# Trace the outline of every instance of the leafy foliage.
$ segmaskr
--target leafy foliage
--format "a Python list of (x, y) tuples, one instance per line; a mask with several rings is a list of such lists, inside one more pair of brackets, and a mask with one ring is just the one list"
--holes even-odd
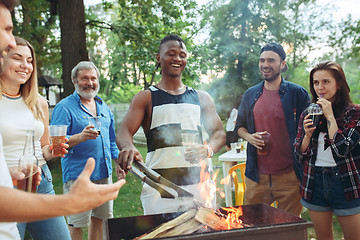
[(36, 51), (37, 62), (39, 75), (46, 74), (50, 74), (60, 79), (61, 73), (61, 57), (59, 37), (60, 37), (56, 29), (58, 28), (58, 23), (56, 20), (56, 16), (52, 15), (50, 11), (50, 3), (46, 0), (28, 0), (26, 1), (22, 1), (19, 10), (13, 19), (14, 23), (14, 34), (28, 40), (33, 46)]
[(286, 18), (285, 22), (287, 26), (283, 29), (284, 33), (282, 39), (289, 53), (287, 60), (291, 65), (291, 69), (294, 70), (305, 62), (308, 62), (311, 54), (319, 48), (319, 42), (326, 46), (328, 37), (327, 33), (334, 28), (334, 25), (331, 18), (331, 14), (318, 14), (322, 12), (328, 12), (331, 7), (322, 5), (320, 6), (316, 5), (316, 1), (310, 0), (294, 0), (288, 2), (288, 9), (285, 13)]
[[(103, 91), (109, 96), (114, 97), (119, 101), (128, 101), (129, 97), (127, 96), (123, 98), (124, 94), (117, 91), (129, 90), (133, 86), (130, 95), (139, 90), (138, 85), (144, 89), (160, 80), (159, 70), (157, 67), (156, 56), (160, 41), (163, 37), (169, 34), (177, 34), (183, 37), (187, 45), (189, 53), (194, 49), (191, 37), (196, 32), (195, 21), (195, 16), (196, 2), (192, 0), (178, 0), (174, 1), (152, 0), (141, 1), (131, 0), (120, 0), (111, 4), (107, 3), (103, 5), (104, 11), (108, 12), (111, 20), (107, 19), (98, 19), (96, 14), (88, 15), (89, 19), (88, 24), (90, 30), (88, 35), (93, 38), (87, 42), (92, 42), (94, 47), (101, 45), (106, 47), (100, 52), (103, 54), (93, 54), (92, 58), (97, 59), (96, 62), (108, 70), (104, 77), (107, 80), (101, 82), (102, 86), (105, 84)], [(200, 64), (190, 60), (186, 71), (183, 75), (183, 79), (186, 84), (193, 85), (198, 78), (194, 72), (201, 68)], [(97, 53), (96, 49), (93, 53)]]
[[(354, 102), (360, 102), (358, 91), (360, 82), (358, 72), (360, 37), (359, 20), (353, 20), (350, 16), (337, 26), (333, 23), (332, 14), (336, 12), (333, 6), (316, 6), (317, 0), (214, 0), (199, 8), (195, 0), (176, 0), (172, 1), (158, 0), (103, 0), (101, 4), (86, 7), (86, 39), (90, 60), (94, 61), (101, 71), (101, 96), (110, 103), (127, 102), (139, 91), (159, 81), (161, 76), (155, 59), (160, 40), (166, 35), (175, 33), (180, 35), (185, 40), (190, 57), (182, 79), (188, 85), (208, 91), (216, 102), (218, 111), (223, 119), (231, 107), (237, 95), (241, 94), (249, 87), (261, 81), (258, 69), (258, 57), (260, 48), (265, 42), (274, 41), (282, 43), (288, 53), (287, 58), (289, 69), (283, 76), (287, 79), (308, 88), (308, 72), (318, 61), (331, 59), (339, 62), (344, 67), (348, 80), (351, 84), (351, 95)], [(62, 74), (59, 23), (58, 16), (51, 14), (57, 12), (53, 7), (54, 1), (42, 0), (23, 0), (14, 17), (14, 34), (19, 35), (30, 41), (36, 50), (39, 70), (40, 74), (48, 74), (60, 79)], [(318, 58), (312, 58), (313, 53), (320, 48), (331, 49)]]
[(249, 87), (261, 81), (259, 76), (258, 65), (258, 58), (260, 47), (266, 42), (275, 39), (281, 31), (281, 26), (285, 17), (281, 13), (284, 9), (286, 1), (244, 0), (232, 0), (227, 3), (216, 1), (210, 2), (206, 7), (207, 10), (204, 15), (203, 26), (208, 25), (210, 29), (210, 35), (208, 48), (214, 49), (209, 60), (213, 62), (213, 66), (224, 73), (222, 77), (215, 81), (209, 91), (216, 100), (218, 109), (224, 117), (226, 110), (228, 111), (235, 101), (237, 95), (242, 94)]
[(328, 31), (332, 26), (319, 12), (326, 11), (327, 8), (316, 6), (315, 1), (309, 0), (294, 0), (290, 1), (274, 0), (232, 0), (230, 1), (212, 1), (207, 5), (202, 24), (210, 29), (209, 43), (205, 43), (210, 49), (214, 49), (209, 59), (213, 63), (213, 67), (224, 73), (212, 85), (209, 92), (215, 97), (219, 113), (224, 117), (235, 101), (237, 95), (241, 94), (250, 87), (261, 81), (258, 68), (258, 57), (261, 46), (268, 42), (274, 41), (282, 44), (287, 52), (287, 62), (290, 68), (286, 73), (282, 74), (287, 80), (299, 83), (305, 87), (309, 84), (304, 76), (307, 72), (309, 56), (316, 48), (316, 44), (326, 38), (319, 34)]
[(346, 77), (346, 78), (351, 90), (350, 93), (351, 98), (354, 103), (360, 104), (360, 77), (359, 73), (360, 53), (360, 20), (354, 21), (350, 15), (347, 19), (342, 21), (330, 32), (328, 44), (332, 47), (332, 50), (323, 57), (323, 60), (330, 59), (339, 63), (343, 67)]
[(105, 101), (109, 104), (113, 104), (121, 102), (130, 102), (133, 96), (137, 93), (142, 90), (142, 86), (136, 85), (129, 83), (124, 83), (114, 89), (111, 89), (111, 94), (106, 94), (103, 92), (99, 93), (99, 96)]

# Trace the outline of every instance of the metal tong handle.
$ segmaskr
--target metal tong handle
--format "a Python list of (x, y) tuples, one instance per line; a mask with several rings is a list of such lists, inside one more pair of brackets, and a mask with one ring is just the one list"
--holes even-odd
[(163, 177), (159, 174), (153, 170), (145, 166), (144, 163), (141, 162), (134, 159), (133, 163), (141, 170), (150, 178), (155, 182), (158, 183), (160, 183), (175, 190), (178, 194), (178, 197), (194, 197), (194, 195), (170, 181)]
[(157, 190), (160, 194), (162, 198), (170, 198), (174, 199), (175, 197), (175, 196), (160, 186), (159, 185), (149, 178), (143, 173), (140, 170), (136, 168), (132, 168), (130, 171), (136, 176), (144, 182), (146, 183), (153, 188)]

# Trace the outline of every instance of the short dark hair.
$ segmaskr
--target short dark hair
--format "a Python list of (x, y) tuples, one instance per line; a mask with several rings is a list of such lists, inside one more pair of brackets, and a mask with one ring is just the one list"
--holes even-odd
[(4, 5), (10, 12), (14, 10), (15, 7), (19, 4), (19, 0), (0, 0), (0, 4)]
[(172, 35), (168, 35), (163, 38), (160, 43), (159, 48), (159, 53), (160, 51), (161, 45), (169, 41), (178, 41), (180, 44), (180, 46), (182, 49), (184, 44), (185, 46), (185, 43), (183, 39), (179, 36), (175, 34), (170, 34)]
[[(260, 55), (265, 51), (272, 51), (276, 53), (280, 56), (282, 62), (283, 61), (286, 59), (286, 54), (282, 46), (278, 43), (274, 42), (269, 42), (271, 43), (268, 43), (264, 46), (262, 47), (260, 51)], [(282, 73), (287, 71), (288, 69), (288, 67), (287, 62), (284, 67), (283, 67), (281, 71)]]
[(272, 51), (278, 54), (282, 60), (283, 62), (286, 58), (286, 54), (282, 46), (282, 45), (279, 44), (275, 42), (274, 42), (267, 43), (267, 44), (261, 48), (260, 53), (260, 54), (265, 51)]

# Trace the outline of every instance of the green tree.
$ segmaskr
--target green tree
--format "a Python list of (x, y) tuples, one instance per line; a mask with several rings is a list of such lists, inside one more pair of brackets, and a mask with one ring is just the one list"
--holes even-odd
[(354, 20), (350, 14), (346, 19), (342, 20), (331, 32), (329, 35), (329, 44), (334, 50), (326, 55), (322, 60), (334, 60), (340, 64), (344, 70), (346, 78), (351, 90), (350, 93), (351, 98), (354, 103), (360, 104), (360, 77), (359, 73), (360, 53), (360, 20)]
[[(64, 92), (63, 97), (71, 93), (74, 88), (70, 78), (70, 73), (71, 69), (78, 61), (88, 59), (86, 50), (85, 27), (84, 22), (81, 26), (81, 21), (85, 22), (83, 0), (70, 1), (66, 0), (59, 1), (39, 0), (29, 0), (27, 1), (22, 1), (20, 6), (14, 19), (15, 26), (14, 33), (28, 40), (34, 47), (37, 56), (38, 72), (40, 77), (43, 73), (51, 75), (59, 79), (64, 78)], [(57, 12), (57, 8), (59, 8), (60, 18), (58, 22)], [(61, 36), (59, 30), (59, 22), (62, 29)]]
[(204, 61), (211, 61), (213, 65), (224, 73), (222, 78), (215, 80), (209, 91), (216, 100), (218, 109), (222, 114), (223, 117), (233, 104), (237, 95), (244, 92), (247, 88), (260, 81), (258, 66), (258, 58), (260, 46), (271, 40), (278, 39), (281, 35), (284, 23), (283, 19), (285, 18), (282, 13), (285, 9), (286, 1), (282, 0), (278, 1), (251, 0), (232, 0), (225, 5), (223, 2), (215, 1), (210, 2), (206, 7), (206, 11), (203, 24), (210, 26), (210, 35), (208, 47), (214, 50), (209, 59)]
[(21, 6), (17, 8), (16, 14), (13, 19), (14, 23), (14, 34), (28, 40), (33, 46), (35, 50), (37, 58), (38, 75), (41, 76), (43, 73), (48, 74), (52, 72), (58, 73), (56, 77), (60, 76), (58, 69), (61, 67), (60, 60), (61, 55), (60, 52), (60, 45), (55, 33), (58, 26), (56, 23), (56, 13), (50, 11), (50, 4), (48, 0), (29, 0), (21, 2)]
[[(189, 52), (191, 53), (194, 48), (192, 40), (192, 36), (196, 33), (197, 29), (195, 20), (197, 8), (196, 2), (192, 0), (177, 0), (173, 1), (153, 0), (138, 1), (136, 0), (120, 0), (112, 4), (106, 3), (104, 9), (112, 19), (99, 19), (96, 14), (89, 14), (87, 26), (88, 24), (91, 33), (89, 35), (94, 37), (92, 41), (94, 47), (107, 45), (100, 55), (94, 53), (98, 52), (94, 49), (93, 54), (89, 57), (97, 62), (102, 63), (103, 67), (108, 69), (102, 80), (102, 87), (108, 99), (124, 94), (112, 94), (116, 91), (120, 91), (128, 90), (130, 85), (139, 86), (143, 89), (159, 81), (159, 71), (156, 61), (156, 55), (160, 41), (165, 35), (172, 34), (177, 34), (183, 37), (186, 43)], [(198, 58), (190, 58), (186, 70), (183, 75), (183, 79), (186, 84), (194, 86), (199, 79), (196, 73), (200, 71), (201, 65), (198, 61)], [(117, 99), (122, 102), (125, 99)]]
[(323, 39), (317, 34), (331, 27), (328, 22), (317, 16), (326, 9), (317, 7), (314, 0), (294, 0), (290, 1), (274, 0), (232, 0), (226, 2), (212, 1), (206, 7), (203, 24), (209, 26), (210, 34), (208, 47), (214, 50), (208, 60), (213, 62), (213, 66), (224, 74), (214, 81), (209, 91), (216, 100), (218, 109), (223, 117), (233, 104), (237, 95), (244, 92), (248, 88), (261, 81), (258, 68), (258, 57), (261, 46), (268, 42), (273, 41), (281, 43), (288, 53), (286, 61), (291, 69), (282, 75), (288, 80), (300, 83), (305, 83), (301, 73), (305, 72), (309, 55), (315, 48), (314, 42), (319, 43)]
[[(323, 6), (325, 5), (318, 6), (314, 0), (293, 0), (288, 2), (288, 10), (284, 13), (286, 17), (284, 20), (286, 26), (281, 30), (284, 32), (282, 40), (287, 44), (289, 53), (287, 59), (291, 70), (288, 79), (296, 81), (295, 69), (300, 66), (304, 66), (303, 63), (308, 62), (309, 55), (319, 48), (319, 44), (328, 45), (328, 32), (335, 27), (332, 20), (328, 17), (331, 16), (331, 6)], [(322, 13), (328, 13), (326, 14), (320, 14)]]
[(74, 87), (72, 83), (71, 76), (71, 70), (77, 63), (81, 61), (85, 61), (89, 60), (86, 43), (85, 24), (85, 12), (83, 0), (62, 0), (58, 2), (59, 8), (59, 13), (61, 33), (61, 50), (63, 75), (63, 79), (64, 93), (62, 97), (65, 97), (69, 95), (74, 91)]

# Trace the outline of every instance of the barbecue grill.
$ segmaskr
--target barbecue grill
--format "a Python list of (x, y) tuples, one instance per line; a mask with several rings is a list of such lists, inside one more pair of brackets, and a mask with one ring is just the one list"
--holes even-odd
[[(242, 205), (243, 215), (239, 218), (246, 224), (251, 226), (249, 227), (239, 228), (235, 229), (220, 231), (209, 229), (194, 233), (190, 235), (183, 235), (174, 237), (162, 238), (160, 239), (203, 239), (210, 240), (227, 239), (262, 240), (266, 239), (271, 240), (275, 239), (278, 240), (307, 240), (307, 228), (312, 226), (312, 223), (279, 209), (270, 206), (266, 204), (258, 204), (254, 205)], [(107, 222), (107, 236), (109, 240), (132, 239), (150, 231), (161, 224), (171, 220), (182, 214), (183, 213), (169, 213), (165, 214), (149, 215), (109, 219)]]

